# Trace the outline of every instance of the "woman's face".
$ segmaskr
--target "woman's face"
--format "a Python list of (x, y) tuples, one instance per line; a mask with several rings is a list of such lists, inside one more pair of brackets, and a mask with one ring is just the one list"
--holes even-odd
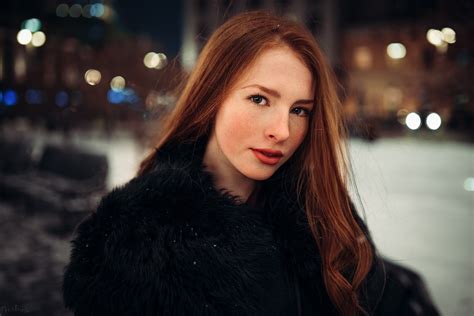
[[(216, 115), (215, 127), (209, 141), (213, 150), (213, 162), (220, 164), (219, 169), (224, 169), (225, 174), (240, 174), (250, 179), (257, 180), (263, 180), (267, 179), (292, 156), (302, 142), (308, 130), (310, 114), (313, 108), (314, 100), (313, 79), (310, 71), (291, 49), (286, 46), (281, 46), (265, 50), (235, 84), (221, 105)], [(262, 149), (273, 152), (262, 153)]]

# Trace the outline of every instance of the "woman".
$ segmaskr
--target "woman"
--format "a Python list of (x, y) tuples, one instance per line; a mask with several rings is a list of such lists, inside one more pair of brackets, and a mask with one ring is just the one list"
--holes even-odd
[(65, 305), (79, 315), (317, 315), (400, 314), (410, 309), (394, 297), (389, 307), (381, 303), (388, 294), (384, 291), (386, 275), (364, 224), (353, 208), (346, 186), (347, 167), (343, 143), (344, 131), (332, 73), (312, 35), (300, 24), (260, 11), (240, 14), (225, 23), (209, 39), (185, 85), (175, 108), (163, 126), (160, 140), (153, 151), (142, 163), (137, 177), (104, 197), (98, 208), (77, 227), (70, 262), (65, 271), (63, 287)]

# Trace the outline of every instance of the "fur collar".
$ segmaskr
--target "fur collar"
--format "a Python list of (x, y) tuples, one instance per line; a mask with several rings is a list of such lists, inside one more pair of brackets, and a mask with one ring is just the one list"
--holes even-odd
[(293, 268), (303, 279), (311, 276), (320, 275), (321, 259), (315, 242), (312, 236), (304, 210), (298, 206), (292, 194), (294, 185), (286, 175), (286, 169), (280, 168), (266, 183), (271, 189), (264, 204), (263, 209), (257, 210), (245, 203), (238, 206), (238, 198), (230, 194), (225, 189), (218, 193), (213, 186), (213, 175), (203, 170), (203, 158), (207, 141), (207, 137), (202, 137), (195, 142), (173, 145), (163, 148), (156, 154), (154, 170), (166, 169), (175, 171), (177, 176), (188, 180), (186, 185), (195, 185), (186, 189), (204, 193), (203, 198), (208, 198), (220, 200), (225, 204), (239, 209), (243, 212), (254, 212), (261, 213), (272, 228), (274, 236), (281, 246), (288, 261), (287, 264)]

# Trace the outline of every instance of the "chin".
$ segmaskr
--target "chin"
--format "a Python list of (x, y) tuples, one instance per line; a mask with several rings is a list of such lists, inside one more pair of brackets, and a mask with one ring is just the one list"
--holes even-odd
[(241, 172), (248, 178), (257, 181), (261, 181), (269, 179), (274, 173), (277, 169), (265, 170), (261, 168), (257, 169), (259, 170), (247, 170), (247, 172)]

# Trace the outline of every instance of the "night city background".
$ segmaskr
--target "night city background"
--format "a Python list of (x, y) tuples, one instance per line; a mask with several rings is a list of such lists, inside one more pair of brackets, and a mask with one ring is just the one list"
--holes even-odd
[(466, 0), (292, 0), (190, 0), (174, 1), (86, 0), (5, 0), (0, 6), (0, 315), (72, 315), (63, 308), (60, 289), (63, 269), (69, 259), (70, 241), (75, 227), (97, 204), (101, 196), (114, 187), (126, 183), (134, 176), (140, 161), (151, 146), (160, 127), (157, 120), (172, 109), (180, 86), (193, 66), (201, 48), (214, 29), (229, 17), (246, 10), (265, 9), (284, 14), (307, 25), (322, 46), (338, 77), (345, 118), (351, 135), (349, 144), (356, 184), (361, 196), (369, 227), (380, 252), (398, 263), (414, 269), (424, 278), (433, 299), (443, 315), (474, 315), (474, 309), (474, 202), (474, 40), (474, 1)]

